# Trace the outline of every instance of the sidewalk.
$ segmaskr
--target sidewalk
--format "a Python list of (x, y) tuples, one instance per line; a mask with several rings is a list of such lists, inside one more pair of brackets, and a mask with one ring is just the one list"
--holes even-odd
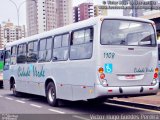
[(116, 103), (121, 104), (135, 106), (133, 105), (143, 107), (151, 109), (160, 110), (160, 90), (157, 94), (157, 95), (146, 96), (138, 97), (121, 98), (114, 98), (110, 100), (112, 101), (108, 100), (112, 103)]
[(157, 94), (157, 95), (146, 96), (138, 97), (123, 98), (116, 98), (113, 100), (118, 100), (116, 99), (123, 101), (121, 100), (128, 102), (132, 102), (142, 104), (147, 104), (156, 106), (160, 106), (160, 90)]

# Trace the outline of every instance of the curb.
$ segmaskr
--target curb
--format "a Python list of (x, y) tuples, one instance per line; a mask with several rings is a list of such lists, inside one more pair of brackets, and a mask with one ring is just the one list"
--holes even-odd
[(105, 102), (112, 103), (121, 105), (125, 105), (133, 107), (143, 108), (147, 109), (160, 111), (160, 106), (156, 106), (151, 104), (139, 103), (127, 101), (121, 100), (117, 100), (109, 99)]

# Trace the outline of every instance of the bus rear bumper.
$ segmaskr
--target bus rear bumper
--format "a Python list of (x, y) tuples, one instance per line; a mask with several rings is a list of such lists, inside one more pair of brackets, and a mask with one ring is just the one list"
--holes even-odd
[(95, 94), (96, 96), (95, 95), (96, 98), (101, 97), (111, 98), (114, 97), (124, 97), (139, 96), (152, 95), (157, 94), (159, 86), (159, 84), (154, 85), (156, 86), (137, 86), (121, 87), (104, 87), (101, 85), (96, 85), (95, 88)]

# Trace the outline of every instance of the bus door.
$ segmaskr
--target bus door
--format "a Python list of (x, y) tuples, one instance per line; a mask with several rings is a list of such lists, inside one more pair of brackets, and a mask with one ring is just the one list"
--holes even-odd
[(8, 83), (10, 79), (10, 50), (5, 50), (4, 55), (4, 66), (3, 70), (4, 70), (3, 75), (3, 79), (4, 81), (3, 80), (4, 86), (5, 89), (10, 89), (9, 83)]

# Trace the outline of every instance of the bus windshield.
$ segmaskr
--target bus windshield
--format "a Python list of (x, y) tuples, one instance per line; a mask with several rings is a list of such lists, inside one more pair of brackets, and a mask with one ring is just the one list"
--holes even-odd
[(154, 29), (152, 25), (152, 24), (144, 22), (133, 21), (123, 20), (104, 20), (102, 24), (101, 33), (101, 44), (104, 45), (121, 45), (138, 46), (155, 46), (156, 44), (155, 34)]

